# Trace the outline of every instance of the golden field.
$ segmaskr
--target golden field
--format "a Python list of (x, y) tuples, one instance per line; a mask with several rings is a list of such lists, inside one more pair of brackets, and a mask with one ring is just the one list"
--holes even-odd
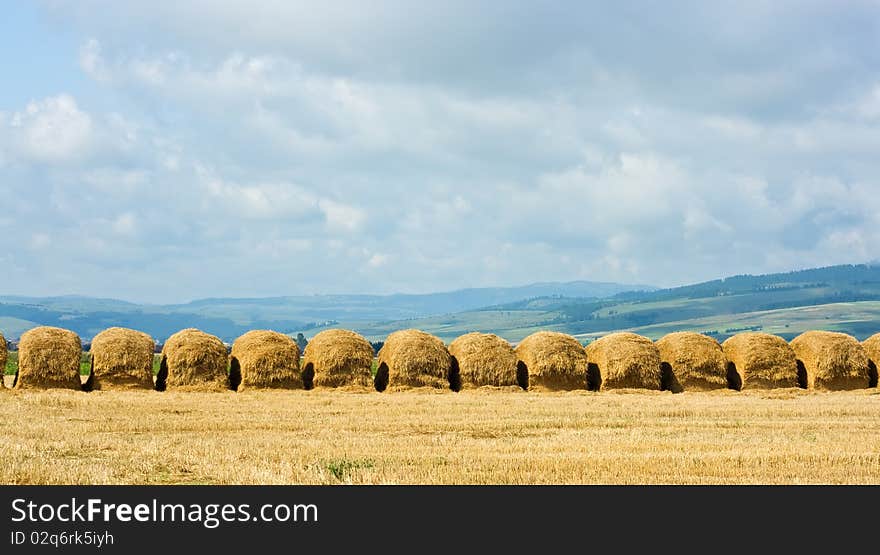
[(0, 406), (8, 421), (0, 440), (0, 482), (7, 484), (710, 484), (880, 484), (880, 392), (875, 389), (850, 392), (816, 392), (792, 389), (671, 394), (628, 390), (560, 393), (489, 389), (467, 390), (459, 393), (418, 389), (385, 393), (323, 390), (303, 391), (188, 392), (118, 391), (84, 393), (73, 391), (0, 391)]

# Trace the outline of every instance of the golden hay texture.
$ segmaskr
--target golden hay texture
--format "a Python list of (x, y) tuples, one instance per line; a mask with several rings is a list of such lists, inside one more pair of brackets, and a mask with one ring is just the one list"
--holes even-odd
[(869, 387), (878, 387), (878, 365), (880, 365), (880, 332), (868, 338), (861, 343), (869, 359)]
[(660, 356), (658, 349), (651, 340), (637, 334), (626, 332), (620, 332), (607, 335), (589, 344), (585, 349), (588, 362), (588, 375), (589, 389), (595, 390), (621, 388), (661, 389)]
[(374, 384), (377, 390), (382, 391), (387, 387), (422, 387), (449, 388), (454, 386), (458, 378), (449, 374), (452, 369), (451, 358), (444, 343), (437, 337), (416, 329), (408, 329), (394, 332), (388, 336), (378, 355), (378, 366)]
[(807, 331), (795, 338), (790, 343), (796, 354), (799, 373), (799, 386), (811, 389), (819, 389), (840, 390), (865, 388), (869, 386), (869, 360), (864, 348), (853, 336), (843, 333), (824, 331)]
[(341, 329), (329, 329), (316, 334), (306, 345), (303, 362), (303, 379), (308, 390), (312, 387), (336, 387), (353, 385), (360, 386), (368, 386), (372, 384), (373, 378), (371, 370), (374, 355), (373, 346), (362, 336), (352, 331)]
[(291, 337), (274, 331), (264, 330), (248, 331), (233, 343), (230, 359), (230, 389), (259, 388), (302, 388), (303, 384), (299, 369), (300, 350), (297, 344)]
[(157, 379), (156, 388), (162, 390), (166, 387), (184, 387), (192, 389), (212, 389), (228, 387), (227, 368), (227, 354), (226, 347), (219, 338), (193, 328), (188, 328), (173, 334), (165, 343), (162, 350), (162, 361)]
[(80, 365), (82, 346), (79, 336), (71, 331), (55, 327), (38, 327), (25, 332), (21, 337), (19, 344), (19, 372), (16, 388), (54, 388), (81, 389), (80, 372)]
[(587, 387), (587, 357), (584, 349), (574, 337), (563, 333), (546, 331), (539, 331), (525, 338), (517, 345), (515, 352), (517, 359), (517, 372), (520, 384), (525, 383), (529, 389), (543, 388), (557, 390), (583, 389)]
[(525, 389), (529, 387), (527, 383), (518, 383), (517, 376), (517, 357), (513, 348), (506, 340), (494, 334), (472, 332), (456, 338), (449, 346), (449, 352), (454, 358), (457, 364), (462, 385), (483, 386), (508, 386), (519, 385)]
[(798, 372), (795, 353), (789, 344), (779, 336), (758, 332), (743, 332), (730, 337), (722, 343), (722, 348), (729, 361), (728, 375), (732, 389), (798, 387)]
[(103, 331), (94, 337), (91, 344), (92, 371), (94, 387), (98, 389), (131, 388), (153, 388), (153, 356), (155, 348), (155, 341), (145, 333), (127, 328), (113, 327)]
[(670, 365), (674, 380), (686, 390), (705, 390), (728, 388), (727, 371), (727, 360), (718, 341), (711, 337), (693, 332), (675, 332), (666, 335), (655, 343), (660, 354), (661, 364), (666, 363)]

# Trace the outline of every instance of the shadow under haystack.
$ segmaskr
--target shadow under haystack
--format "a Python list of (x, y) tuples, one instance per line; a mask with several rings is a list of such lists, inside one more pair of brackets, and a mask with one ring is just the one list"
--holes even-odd
[(814, 330), (805, 332), (793, 339), (790, 343), (797, 357), (799, 386), (811, 389), (842, 390), (869, 388), (870, 381), (869, 358), (861, 344), (853, 337), (844, 333)]
[(59, 388), (79, 390), (85, 388), (80, 379), (80, 366), (82, 351), (82, 344), (78, 335), (71, 331), (55, 327), (37, 327), (24, 333), (19, 343), (18, 372), (15, 388)]
[[(711, 337), (693, 332), (675, 332), (666, 335), (656, 342), (661, 361), (661, 377), (665, 383), (663, 389), (674, 390), (676, 382), (683, 390), (707, 390), (728, 388), (727, 367), (727, 359), (718, 341)], [(663, 365), (669, 365), (667, 370)]]
[(408, 329), (394, 332), (388, 336), (378, 355), (378, 366), (374, 384), (378, 391), (383, 391), (388, 387), (414, 387), (455, 388), (459, 383), (457, 368), (453, 367), (452, 360), (444, 343), (437, 337), (416, 329)]
[[(661, 389), (660, 353), (651, 340), (637, 334), (626, 332), (621, 332), (604, 336), (589, 344), (585, 349), (588, 362), (588, 377), (589, 389), (597, 391), (602, 389), (625, 388), (636, 388), (657, 390)], [(670, 383), (666, 389), (676, 389)]]
[(246, 333), (237, 339), (233, 344), (230, 357), (229, 385), (232, 390), (241, 390), (245, 388), (303, 388), (303, 382), (299, 369), (300, 352), (297, 343), (289, 336), (271, 330), (255, 330)]
[(303, 359), (303, 379), (307, 389), (314, 387), (325, 387), (332, 388), (346, 386), (369, 386), (373, 384), (372, 365), (374, 354), (373, 347), (364, 337), (353, 331), (341, 329), (329, 329), (318, 333), (308, 342)]
[(156, 377), (156, 389), (162, 391), (167, 387), (200, 390), (223, 389), (228, 388), (227, 365), (227, 350), (222, 341), (217, 337), (193, 328), (189, 328), (173, 334), (163, 346), (159, 373)]
[(880, 332), (868, 338), (861, 343), (869, 359), (869, 387), (878, 387), (878, 366), (880, 366)]
[(449, 351), (458, 367), (462, 386), (513, 386), (518, 385), (524, 389), (528, 389), (528, 382), (520, 383), (517, 378), (517, 357), (513, 348), (506, 340), (494, 334), (471, 332), (455, 339), (449, 346)]
[(760, 332), (743, 332), (730, 337), (722, 343), (722, 348), (728, 360), (728, 374), (731, 386), (735, 389), (792, 388), (799, 386), (797, 360), (794, 350), (785, 340), (778, 336)]
[(96, 335), (91, 342), (91, 350), (92, 377), (95, 389), (153, 389), (153, 359), (156, 343), (148, 334), (135, 330), (117, 327), (112, 327)]
[(524, 384), (530, 389), (571, 390), (587, 388), (587, 357), (583, 347), (574, 337), (563, 333), (547, 331), (539, 331), (525, 338), (517, 345), (515, 352), (517, 359), (517, 374), (520, 385)]

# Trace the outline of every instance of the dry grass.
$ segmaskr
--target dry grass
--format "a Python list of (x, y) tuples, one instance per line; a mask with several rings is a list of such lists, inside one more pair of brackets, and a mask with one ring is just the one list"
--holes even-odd
[(64, 390), (3, 392), (0, 396), (4, 411), (17, 419), (0, 437), (0, 483), (314, 484), (361, 483), (525, 484), (624, 483), (719, 484), (880, 483), (880, 393), (876, 390), (817, 392), (794, 389), (671, 393), (636, 391), (547, 393), (471, 390), (461, 392), (421, 389), (383, 394), (313, 389), (202, 393), (119, 391), (86, 393)]

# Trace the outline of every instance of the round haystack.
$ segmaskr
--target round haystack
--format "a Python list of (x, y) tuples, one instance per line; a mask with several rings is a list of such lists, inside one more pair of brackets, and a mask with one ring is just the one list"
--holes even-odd
[(472, 332), (459, 337), (450, 344), (449, 351), (459, 370), (462, 385), (483, 386), (507, 386), (520, 385), (523, 389), (527, 389), (529, 383), (519, 383), (517, 379), (517, 357), (513, 348), (506, 340), (494, 334)]
[(597, 391), (603, 389), (622, 388), (661, 389), (661, 363), (659, 351), (650, 339), (633, 333), (619, 332), (605, 336), (587, 345), (585, 350), (588, 361), (587, 370), (588, 389)]
[(16, 388), (62, 388), (79, 390), (83, 388), (80, 378), (80, 364), (82, 352), (82, 345), (79, 336), (71, 331), (55, 327), (37, 327), (23, 334), (19, 343), (19, 371), (16, 383)]
[(415, 387), (456, 388), (459, 379), (452, 365), (452, 360), (444, 343), (437, 337), (416, 329), (408, 329), (390, 333), (378, 354), (378, 366), (374, 384), (378, 391), (384, 391), (387, 386), (398, 387)]
[(583, 347), (573, 336), (557, 332), (539, 331), (523, 339), (516, 348), (518, 384), (531, 389), (542, 388), (561, 390), (582, 389), (587, 387), (586, 371), (587, 367), (587, 357)]
[(297, 344), (291, 337), (274, 331), (264, 330), (256, 330), (245, 333), (233, 343), (230, 358), (229, 387), (235, 390), (246, 388), (303, 388), (303, 383), (299, 369), (300, 350)]
[(178, 388), (205, 389), (228, 388), (227, 367), (227, 351), (222, 341), (217, 337), (189, 327), (170, 336), (163, 346), (160, 370), (156, 380), (156, 389), (162, 391), (167, 387)]
[(799, 386), (811, 389), (820, 389), (837, 390), (868, 388), (870, 380), (869, 359), (862, 345), (853, 337), (844, 333), (824, 331), (807, 331), (793, 339), (790, 343), (797, 357)]
[(103, 331), (94, 337), (91, 344), (91, 354), (92, 374), (95, 388), (102, 389), (153, 388), (153, 358), (155, 347), (155, 341), (145, 333), (127, 328), (113, 327)]
[(727, 359), (718, 341), (711, 337), (693, 332), (675, 332), (666, 335), (656, 342), (661, 361), (661, 373), (665, 385), (670, 384), (666, 389), (675, 390), (676, 383), (686, 390), (701, 390), (722, 389), (728, 387), (727, 370)]
[(361, 335), (352, 331), (341, 329), (329, 329), (316, 334), (308, 343), (305, 350), (303, 362), (303, 380), (307, 389), (314, 387), (369, 386), (373, 382), (372, 367), (374, 352), (370, 343)]
[(778, 336), (759, 332), (743, 332), (730, 337), (722, 343), (722, 348), (728, 360), (728, 371), (729, 383), (732, 389), (771, 388), (781, 388), (798, 387), (798, 378), (797, 359), (793, 349), (785, 340)]

